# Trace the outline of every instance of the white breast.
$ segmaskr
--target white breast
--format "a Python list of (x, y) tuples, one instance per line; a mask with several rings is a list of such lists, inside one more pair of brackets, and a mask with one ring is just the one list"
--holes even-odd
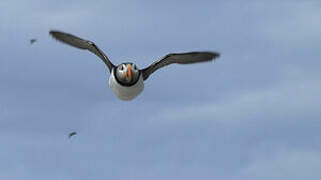
[(131, 86), (124, 86), (118, 83), (116, 79), (115, 78), (113, 70), (112, 71), (109, 80), (109, 86), (117, 97), (122, 100), (126, 100), (128, 101), (133, 99), (136, 97), (143, 91), (144, 87), (144, 82), (141, 74), (139, 78), (139, 79), (136, 84), (135, 84)]

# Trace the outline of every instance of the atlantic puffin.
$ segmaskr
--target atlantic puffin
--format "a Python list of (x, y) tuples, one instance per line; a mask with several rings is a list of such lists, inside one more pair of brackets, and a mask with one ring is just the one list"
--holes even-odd
[(144, 87), (144, 81), (148, 79), (149, 76), (157, 70), (165, 66), (172, 64), (189, 64), (202, 62), (211, 61), (219, 57), (220, 55), (219, 53), (206, 51), (200, 52), (172, 53), (168, 54), (159, 60), (154, 62), (149, 66), (143, 69), (139, 69), (134, 63), (130, 62), (125, 62), (115, 66), (103, 52), (91, 41), (83, 39), (71, 34), (60, 31), (55, 30), (51, 30), (49, 33), (52, 37), (59, 41), (80, 49), (87, 50), (97, 55), (105, 63), (108, 68), (110, 72), (109, 82), (109, 86), (117, 97), (122, 100), (128, 101), (133, 99), (139, 95), (143, 91)]

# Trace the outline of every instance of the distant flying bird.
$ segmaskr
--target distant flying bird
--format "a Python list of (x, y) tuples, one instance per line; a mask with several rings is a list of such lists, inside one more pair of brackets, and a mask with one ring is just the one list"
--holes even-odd
[(69, 134), (69, 138), (70, 138), (78, 133), (74, 132), (73, 132)]
[(30, 42), (30, 44), (32, 44), (36, 42), (38, 40), (36, 39), (31, 39)]
[(142, 92), (144, 88), (144, 81), (153, 73), (157, 70), (165, 66), (172, 64), (190, 64), (209, 61), (217, 58), (221, 55), (216, 52), (196, 52), (178, 53), (174, 53), (168, 54), (159, 60), (153, 63), (149, 66), (143, 69), (139, 69), (134, 63), (130, 62), (125, 62), (115, 66), (103, 52), (91, 41), (82, 39), (71, 34), (59, 31), (53, 30), (49, 32), (55, 39), (72, 46), (81, 49), (88, 50), (96, 55), (101, 58), (108, 68), (110, 72), (109, 82), (109, 86), (117, 97), (122, 100), (132, 100)]

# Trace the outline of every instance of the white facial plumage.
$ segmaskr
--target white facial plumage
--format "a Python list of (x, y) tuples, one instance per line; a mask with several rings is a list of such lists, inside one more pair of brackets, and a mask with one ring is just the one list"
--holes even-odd
[(121, 84), (129, 86), (130, 85), (134, 84), (138, 79), (140, 74), (138, 69), (137, 69), (135, 64), (131, 63), (121, 63), (116, 69), (116, 74), (117, 80), (119, 80)]

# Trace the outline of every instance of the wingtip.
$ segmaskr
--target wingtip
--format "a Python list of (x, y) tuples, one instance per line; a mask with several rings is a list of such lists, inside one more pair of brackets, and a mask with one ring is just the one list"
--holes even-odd
[(206, 54), (208, 60), (213, 61), (220, 57), (220, 53), (213, 51), (203, 51), (202, 53)]
[(64, 33), (61, 31), (52, 29), (52, 30), (49, 31), (49, 34), (54, 37), (56, 35), (60, 33)]
[(57, 31), (55, 30), (50, 30), (49, 33), (51, 35), (55, 33)]
[(216, 52), (209, 52), (211, 55), (213, 60), (219, 58), (221, 56), (220, 53)]
[(50, 35), (55, 38), (55, 34), (58, 32), (55, 30), (50, 30), (49, 32), (49, 36)]
[(221, 56), (220, 52), (219, 54), (218, 52), (215, 58), (220, 58)]
[(62, 41), (58, 38), (60, 33), (62, 33), (62, 31), (56, 30), (50, 30), (49, 33), (50, 36), (57, 41)]

